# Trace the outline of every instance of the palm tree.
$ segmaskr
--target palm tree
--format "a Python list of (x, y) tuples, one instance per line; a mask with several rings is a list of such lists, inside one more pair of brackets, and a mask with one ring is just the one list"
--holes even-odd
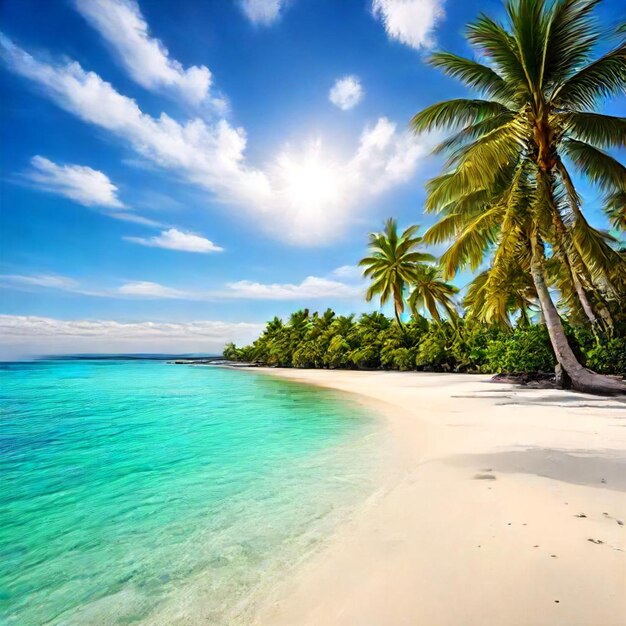
[(417, 318), (420, 310), (426, 310), (434, 320), (441, 323), (442, 317), (440, 312), (442, 308), (452, 320), (457, 314), (454, 298), (458, 292), (458, 288), (442, 280), (440, 271), (436, 266), (421, 264), (416, 270), (416, 276), (414, 280), (414, 286), (408, 300), (409, 306), (415, 318)]
[(499, 326), (512, 326), (512, 317), (518, 314), (516, 324), (530, 325), (532, 316), (537, 312), (537, 296), (535, 287), (529, 272), (518, 266), (510, 266), (507, 278), (501, 286), (501, 290), (497, 294), (486, 290), (490, 283), (490, 270), (486, 270), (474, 278), (468, 287), (463, 303), (467, 316), (489, 324), (495, 324)]
[(371, 233), (369, 237), (369, 255), (359, 262), (359, 266), (365, 267), (363, 275), (371, 279), (372, 283), (366, 292), (366, 301), (371, 301), (375, 296), (379, 296), (381, 305), (385, 305), (389, 300), (393, 300), (395, 318), (399, 326), (403, 329), (401, 317), (405, 307), (404, 293), (407, 286), (416, 281), (418, 275), (417, 270), (420, 264), (429, 261), (434, 261), (434, 256), (417, 250), (423, 241), (417, 234), (419, 226), (411, 226), (407, 228), (399, 235), (396, 221), (390, 218), (386, 221), (384, 231), (380, 233)]
[(587, 371), (577, 360), (567, 340), (557, 308), (551, 297), (545, 266), (550, 257), (561, 261), (585, 313), (593, 309), (584, 285), (592, 286), (607, 296), (616, 296), (615, 272), (624, 275), (626, 265), (614, 248), (610, 236), (593, 228), (586, 219), (570, 173), (572, 165), (605, 193), (613, 221), (620, 223), (619, 199), (626, 189), (626, 167), (602, 149), (626, 145), (626, 119), (593, 112), (599, 100), (622, 93), (626, 87), (626, 42), (621, 34), (618, 45), (596, 60), (592, 56), (601, 34), (591, 15), (598, 0), (507, 0), (507, 25), (502, 25), (483, 14), (468, 27), (467, 38), (485, 64), (442, 51), (433, 55), (430, 63), (481, 93), (482, 99), (456, 99), (435, 104), (418, 113), (411, 122), (415, 132), (446, 128), (456, 131), (437, 148), (448, 155), (444, 173), (428, 182), (427, 210), (439, 213), (442, 219), (424, 235), (427, 243), (455, 240), (441, 260), (448, 278), (464, 265), (477, 269), (486, 254), (492, 254), (492, 266), (484, 287), (487, 293), (496, 294), (505, 283), (509, 265), (528, 267), (557, 359), (578, 390), (599, 393), (626, 393), (626, 384)]

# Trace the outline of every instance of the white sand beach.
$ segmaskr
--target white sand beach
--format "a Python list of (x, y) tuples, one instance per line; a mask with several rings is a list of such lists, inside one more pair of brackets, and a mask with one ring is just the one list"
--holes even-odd
[(305, 370), (265, 370), (272, 375), (349, 392), (382, 412), (396, 447), (392, 471), (382, 477), (380, 488), (316, 554), (287, 574), (258, 609), (254, 624), (266, 626), (623, 626), (626, 622), (626, 399), (606, 399), (553, 390), (532, 390), (491, 382), (487, 376)]

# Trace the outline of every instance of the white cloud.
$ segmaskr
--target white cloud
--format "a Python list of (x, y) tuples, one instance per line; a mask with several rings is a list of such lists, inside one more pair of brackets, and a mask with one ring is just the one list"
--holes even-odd
[(84, 206), (100, 209), (100, 213), (115, 219), (153, 227), (163, 227), (160, 222), (144, 217), (131, 211), (118, 197), (118, 187), (110, 181), (107, 175), (102, 172), (86, 166), (71, 164), (59, 165), (44, 157), (37, 155), (31, 159), (31, 168), (20, 177), (37, 188), (44, 191), (64, 196)]
[(30, 290), (34, 288), (54, 289), (67, 292), (96, 297), (146, 299), (176, 299), (192, 301), (213, 301), (238, 299), (257, 300), (301, 300), (324, 299), (358, 299), (363, 297), (363, 285), (354, 284), (352, 275), (347, 283), (337, 279), (338, 275), (334, 272), (328, 277), (309, 276), (298, 283), (263, 283), (247, 280), (243, 280), (226, 283), (225, 287), (208, 290), (184, 289), (164, 285), (150, 281), (128, 281), (114, 287), (86, 286), (68, 277), (48, 274), (25, 275), (13, 274), (0, 275), (0, 286), (15, 289)]
[(116, 293), (129, 296), (136, 296), (147, 299), (177, 299), (189, 297), (189, 294), (183, 291), (165, 286), (149, 281), (137, 281), (124, 284), (117, 289)]
[(253, 23), (259, 25), (267, 26), (275, 22), (280, 16), (286, 4), (286, 0), (240, 0), (240, 6), (247, 18)]
[(106, 215), (115, 219), (128, 222), (139, 224), (145, 226), (160, 228), (165, 226), (161, 222), (144, 217), (135, 213), (117, 211), (113, 212), (107, 212)]
[(177, 61), (171, 58), (167, 49), (161, 41), (150, 36), (149, 28), (136, 0), (73, 0), (76, 8), (89, 24), (98, 31), (112, 49), (118, 60), (137, 83), (149, 90), (168, 89), (176, 91), (186, 100), (195, 105), (209, 101), (217, 111), (225, 111), (226, 103), (222, 98), (213, 96), (210, 92), (212, 77), (210, 70), (205, 66), (192, 66), (186, 69)]
[(150, 247), (158, 247), (167, 249), (199, 253), (219, 252), (224, 250), (211, 241), (201, 236), (190, 233), (183, 232), (175, 228), (162, 231), (160, 235), (147, 238), (127, 236), (124, 240)]
[(108, 295), (107, 292), (100, 290), (92, 290), (82, 286), (78, 281), (70, 277), (52, 274), (41, 273), (32, 275), (16, 274), (0, 274), (0, 287), (19, 290), (28, 291), (43, 289), (55, 290), (64, 292), (98, 297)]
[(342, 110), (348, 110), (354, 107), (362, 100), (364, 93), (362, 86), (358, 77), (350, 75), (336, 80), (329, 93), (329, 98), (330, 102)]
[(147, 321), (139, 322), (121, 322), (109, 320), (61, 320), (47, 317), (0, 315), (0, 359), (16, 359), (48, 354), (105, 353), (207, 353), (219, 354), (226, 343), (232, 341), (242, 344), (249, 343), (260, 334), (265, 324), (218, 321), (197, 321), (172, 323)]
[(122, 95), (93, 72), (86, 72), (76, 62), (54, 65), (39, 61), (1, 35), (0, 46), (5, 60), (11, 69), (35, 82), (57, 104), (85, 121), (105, 129), (129, 143), (139, 156), (161, 167), (175, 172), (189, 182), (211, 191), (220, 202), (236, 207), (275, 237), (300, 245), (322, 245), (339, 237), (345, 227), (373, 196), (410, 179), (431, 148), (430, 140), (413, 136), (406, 131), (398, 131), (395, 124), (384, 118), (364, 130), (354, 155), (350, 157), (334, 157), (325, 152), (322, 140), (313, 141), (303, 152), (288, 146), (262, 170), (246, 163), (245, 153), (247, 138), (244, 128), (235, 128), (223, 119), (211, 125), (198, 118), (181, 124), (163, 113), (157, 119), (142, 112), (135, 101)]
[(434, 45), (434, 38), (433, 33), (435, 28), (444, 17), (444, 0), (372, 0), (372, 6), (373, 14), (382, 21), (388, 36), (416, 49), (429, 48)]
[(85, 166), (69, 164), (59, 165), (44, 157), (38, 155), (31, 158), (31, 169), (25, 173), (25, 178), (43, 190), (61, 195), (71, 199), (80, 204), (91, 207), (95, 206), (113, 208), (120, 208), (124, 206), (117, 196), (118, 189), (103, 172)]
[(363, 296), (361, 288), (330, 279), (310, 276), (297, 284), (287, 284), (276, 283), (266, 284), (246, 280), (228, 283), (225, 290), (219, 293), (222, 297), (227, 298), (256, 299), (265, 300), (288, 300), (328, 298), (349, 299)]
[(68, 277), (49, 274), (23, 275), (8, 274), (0, 275), (0, 284), (7, 284), (5, 283), (15, 284), (15, 283), (28, 286), (49, 288), (68, 291), (72, 291), (78, 287), (78, 282)]
[(362, 279), (363, 275), (363, 268), (353, 265), (344, 265), (339, 267), (338, 267), (331, 272), (331, 275), (340, 278), (344, 279), (355, 280)]

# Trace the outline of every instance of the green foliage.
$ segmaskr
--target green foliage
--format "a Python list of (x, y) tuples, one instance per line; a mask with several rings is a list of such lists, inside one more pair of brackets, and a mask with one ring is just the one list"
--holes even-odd
[(552, 350), (549, 337), (544, 325), (537, 326), (519, 327), (512, 332), (503, 335), (497, 339), (489, 341), (486, 351), (487, 364), (490, 371), (509, 373), (544, 372), (553, 371), (557, 361)]
[(388, 219), (385, 224), (384, 232), (378, 233), (371, 233), (369, 239), (369, 255), (359, 261), (359, 266), (364, 267), (363, 276), (371, 279), (371, 284), (366, 293), (366, 300), (369, 301), (378, 295), (381, 305), (392, 299), (397, 322), (401, 325), (400, 316), (404, 311), (405, 305), (404, 294), (405, 288), (417, 281), (419, 268), (426, 262), (435, 260), (433, 256), (419, 250), (423, 239), (417, 235), (419, 227), (415, 225), (408, 227), (399, 235), (396, 220)]
[(456, 360), (452, 351), (452, 347), (456, 330), (448, 323), (441, 324), (432, 324), (420, 343), (417, 353), (416, 360), (416, 366), (422, 369), (440, 371), (454, 371), (456, 364)]
[(489, 347), (491, 343), (499, 340), (507, 331), (494, 324), (486, 325), (471, 319), (460, 319), (457, 324), (458, 331), (454, 336), (451, 348), (455, 361), (455, 370), (463, 372), (486, 373), (494, 371), (490, 365), (487, 356)]
[(586, 353), (586, 362), (588, 367), (600, 373), (607, 374), (617, 374), (626, 377), (626, 337), (614, 337), (597, 344)]
[[(506, 19), (497, 22), (483, 13), (466, 29), (473, 59), (439, 51), (429, 59), (432, 65), (470, 89), (475, 98), (450, 100), (430, 105), (412, 118), (411, 125), (416, 133), (443, 129), (447, 136), (435, 150), (447, 156), (442, 172), (427, 183), (426, 212), (438, 213), (438, 220), (424, 235), (425, 244), (450, 243), (440, 260), (444, 280), (465, 268), (477, 271), (487, 259), (490, 267), (475, 278), (465, 298), (468, 315), (483, 322), (509, 326), (515, 317), (528, 328), (541, 290), (541, 306), (552, 311), (549, 288), (560, 297), (559, 307), (573, 321), (607, 331), (613, 327), (617, 312), (624, 310), (622, 294), (626, 293), (626, 257), (617, 249), (618, 241), (588, 224), (570, 170), (575, 170), (605, 195), (604, 209), (616, 230), (626, 226), (626, 167), (606, 150), (626, 145), (626, 118), (597, 113), (601, 101), (622, 95), (626, 89), (626, 42), (623, 24), (618, 30), (617, 45), (609, 50), (602, 40), (608, 33), (593, 16), (596, 0), (506, 0)], [(537, 331), (528, 329), (526, 333), (492, 346), (493, 362), (503, 369), (546, 367), (550, 361)], [(449, 354), (446, 338), (440, 332), (428, 337), (418, 353), (418, 363), (435, 362), (441, 367), (469, 367)], [(558, 316), (544, 315), (559, 351), (576, 371)], [(540, 352), (533, 356), (529, 351), (534, 344)], [(523, 359), (516, 365), (514, 355)]]
[[(554, 370), (555, 360), (546, 329), (543, 325), (532, 325), (523, 320), (515, 329), (480, 322), (475, 317), (455, 318), (454, 322), (434, 322), (420, 316), (414, 317), (401, 328), (396, 322), (377, 312), (364, 314), (355, 322), (354, 316), (338, 316), (329, 309), (322, 314), (296, 311), (286, 324), (276, 318), (269, 322), (261, 336), (249, 346), (239, 348), (231, 343), (224, 348), (224, 357), (232, 361), (252, 362), (268, 366), (304, 368), (411, 370), (480, 373), (517, 373)], [(626, 375), (626, 328), (615, 329), (611, 334), (594, 334), (590, 329), (579, 326), (567, 326), (568, 337), (581, 361), (600, 372)]]

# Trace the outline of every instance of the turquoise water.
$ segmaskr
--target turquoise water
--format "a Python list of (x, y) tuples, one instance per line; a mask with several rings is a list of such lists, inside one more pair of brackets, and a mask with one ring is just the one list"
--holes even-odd
[(245, 620), (251, 601), (324, 537), (371, 488), (376, 455), (375, 418), (337, 394), (280, 380), (261, 374), (210, 367), (172, 366), (163, 362), (76, 360), (0, 365), (0, 479), (2, 486), (0, 544), (0, 623), (23, 626), (46, 624), (233, 624)]

